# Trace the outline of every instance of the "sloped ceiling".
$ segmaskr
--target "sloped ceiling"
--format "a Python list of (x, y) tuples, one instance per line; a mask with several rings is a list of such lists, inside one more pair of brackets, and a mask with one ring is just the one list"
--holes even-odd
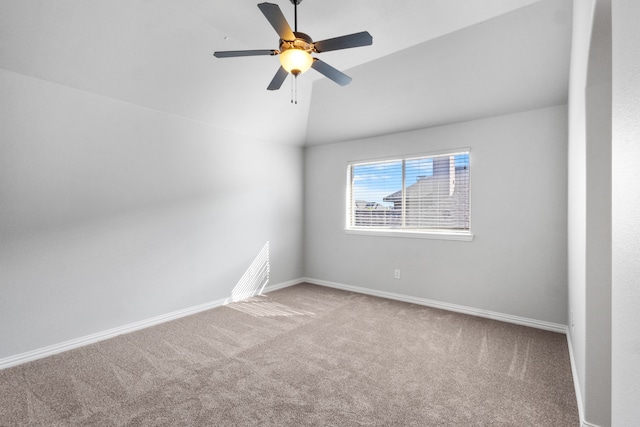
[(547, 0), (494, 18), (361, 65), (349, 70), (354, 81), (348, 87), (340, 88), (325, 79), (315, 81), (306, 143), (311, 145), (384, 134), (511, 113), (567, 103), (571, 41), (571, 5), (569, 1)]
[[(278, 37), (252, 0), (118, 0), (100, 1), (62, 0), (2, 0), (0, 19), (0, 68), (92, 93), (222, 127), (263, 140), (298, 145), (323, 143), (478, 117), (488, 113), (566, 102), (571, 24), (571, 0), (303, 0), (298, 9), (298, 29), (318, 40), (368, 29), (373, 36), (374, 46), (322, 54), (322, 59), (355, 78), (350, 86), (342, 88), (311, 71), (298, 78), (298, 105), (291, 105), (289, 81), (276, 93), (265, 89), (279, 65), (277, 57), (217, 59), (211, 56), (217, 50), (277, 48)], [(270, 0), (278, 5), (293, 24), (293, 7), (289, 0)]]

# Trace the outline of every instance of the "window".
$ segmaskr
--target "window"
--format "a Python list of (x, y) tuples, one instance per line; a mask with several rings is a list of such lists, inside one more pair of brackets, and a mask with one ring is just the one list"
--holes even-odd
[(410, 234), (414, 237), (436, 237), (453, 238), (457, 236), (470, 241), (470, 194), (469, 177), (470, 171), (469, 150), (459, 150), (435, 155), (364, 162), (353, 162), (348, 165), (347, 232), (386, 233), (393, 232)]

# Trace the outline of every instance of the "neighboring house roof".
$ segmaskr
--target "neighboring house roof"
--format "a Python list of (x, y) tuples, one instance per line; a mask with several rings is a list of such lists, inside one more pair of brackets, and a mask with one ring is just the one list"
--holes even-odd
[[(450, 183), (448, 173), (440, 175), (434, 175), (427, 177), (421, 177), (413, 184), (406, 188), (406, 194), (407, 224), (422, 227), (437, 227), (444, 226), (448, 228), (467, 228), (469, 224), (468, 208), (469, 204), (468, 169), (464, 167), (456, 167), (453, 192), (450, 192)], [(395, 209), (399, 209), (402, 201), (402, 191), (400, 190), (383, 198), (383, 202), (393, 202)], [(432, 210), (437, 210), (437, 214), (430, 219), (423, 215)]]
[(386, 202), (396, 202), (401, 201), (402, 194), (402, 190), (400, 190), (396, 192), (383, 198), (383, 201)]
[[(438, 193), (442, 194), (444, 188), (448, 193), (448, 174), (443, 176), (432, 175), (428, 177), (419, 177), (415, 183), (407, 187), (407, 198), (415, 197), (417, 194), (426, 195), (430, 193), (434, 194)], [(463, 175), (468, 173), (467, 167), (459, 166), (455, 170), (456, 172), (454, 194), (452, 197), (455, 195), (456, 191), (461, 192), (468, 192), (468, 184), (466, 179), (463, 179)], [(397, 202), (401, 201), (402, 195), (402, 190), (399, 190), (383, 198), (383, 202)], [(447, 185), (442, 185), (446, 179)]]

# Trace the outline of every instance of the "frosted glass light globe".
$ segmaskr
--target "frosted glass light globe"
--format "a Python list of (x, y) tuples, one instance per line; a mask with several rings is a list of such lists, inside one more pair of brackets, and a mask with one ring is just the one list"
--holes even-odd
[(295, 48), (291, 48), (286, 50), (280, 54), (280, 62), (283, 68), (288, 72), (296, 76), (305, 72), (310, 68), (313, 62), (313, 57), (309, 53), (304, 50)]

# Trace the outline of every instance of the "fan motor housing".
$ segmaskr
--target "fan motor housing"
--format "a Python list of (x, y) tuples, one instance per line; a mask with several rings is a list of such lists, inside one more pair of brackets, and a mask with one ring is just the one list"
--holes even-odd
[(280, 51), (283, 52), (289, 49), (300, 49), (310, 53), (314, 50), (313, 46), (313, 42), (310, 36), (304, 33), (300, 32), (293, 32), (296, 38), (292, 41), (280, 40)]

